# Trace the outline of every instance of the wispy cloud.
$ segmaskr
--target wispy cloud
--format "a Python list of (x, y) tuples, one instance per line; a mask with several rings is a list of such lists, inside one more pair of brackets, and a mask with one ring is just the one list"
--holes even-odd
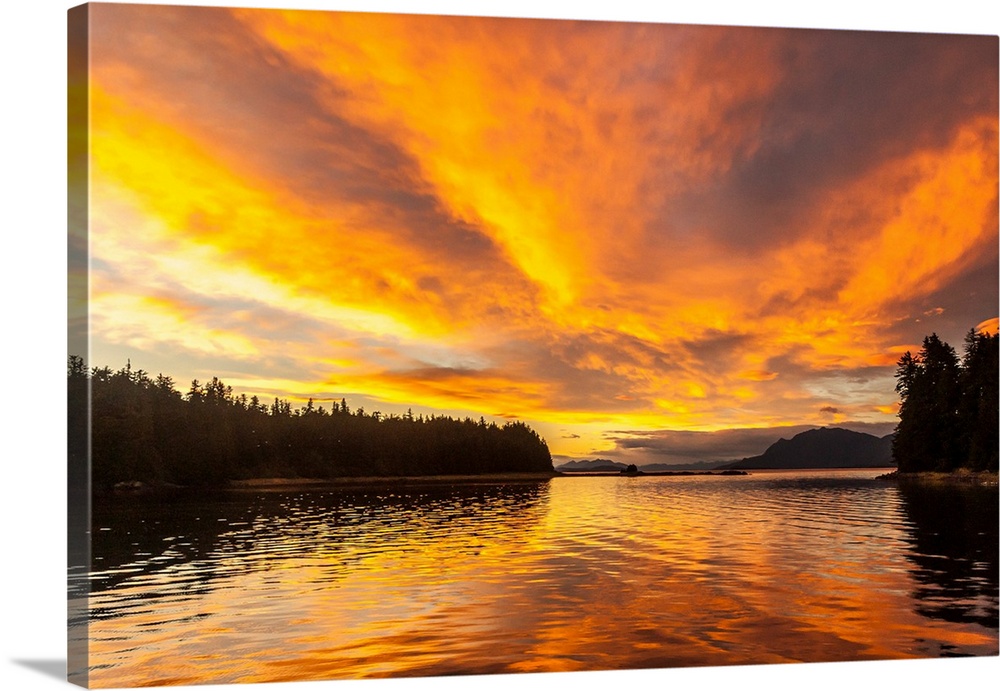
[(99, 358), (131, 353), (149, 369), (175, 370), (179, 380), (219, 363), (240, 382), (270, 382), (267, 393), (342, 392), (389, 404), (528, 419), (546, 432), (555, 451), (626, 450), (608, 429), (691, 432), (845, 422), (890, 426), (894, 418), (893, 363), (931, 328), (957, 343), (969, 328), (997, 317), (997, 38), (579, 22), (97, 4), (92, 21), (94, 353)]

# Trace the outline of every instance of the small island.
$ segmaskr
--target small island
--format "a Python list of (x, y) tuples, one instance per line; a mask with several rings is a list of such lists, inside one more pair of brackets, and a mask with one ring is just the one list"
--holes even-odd
[(634, 464), (625, 464), (605, 459), (596, 459), (591, 461), (571, 461), (556, 467), (556, 472), (564, 477), (624, 476), (628, 477), (657, 476), (705, 476), (712, 475), (735, 476), (744, 476), (750, 474), (744, 471), (728, 469), (706, 470), (692, 470), (681, 467), (675, 470), (665, 470), (661, 464), (639, 467)]
[(634, 464), (630, 464), (624, 469), (618, 472), (620, 475), (632, 477), (643, 476), (703, 476), (710, 475), (733, 476), (745, 476), (750, 474), (746, 471), (731, 469), (717, 471), (692, 471), (688, 470), (666, 471), (647, 471), (641, 470)]

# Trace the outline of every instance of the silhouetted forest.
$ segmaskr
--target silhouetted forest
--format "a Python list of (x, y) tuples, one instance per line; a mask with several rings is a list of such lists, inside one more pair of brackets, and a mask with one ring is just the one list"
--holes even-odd
[(195, 379), (183, 395), (170, 377), (133, 369), (87, 368), (81, 357), (69, 357), (68, 380), (70, 439), (79, 439), (89, 390), (91, 405), (91, 474), (95, 489), (107, 489), (120, 482), (168, 483), (189, 486), (217, 486), (236, 479), (271, 477), (327, 478), (351, 476), (398, 476), (552, 471), (552, 460), (546, 442), (524, 422), (508, 422), (503, 425), (443, 416), (385, 415), (350, 409), (344, 399), (327, 410), (311, 401), (296, 410), (284, 399), (265, 404), (255, 396), (237, 395), (217, 377), (204, 384)]
[(998, 471), (998, 339), (997, 335), (978, 334), (973, 330), (965, 337), (965, 355), (960, 359), (954, 349), (935, 334), (925, 338), (917, 356), (907, 351), (898, 362), (896, 390), (901, 397), (900, 420), (893, 443), (893, 455), (900, 471), (949, 471), (961, 468)]

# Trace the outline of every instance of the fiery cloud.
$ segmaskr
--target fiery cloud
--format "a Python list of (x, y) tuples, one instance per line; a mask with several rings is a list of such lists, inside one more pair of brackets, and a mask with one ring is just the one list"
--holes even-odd
[(295, 397), (356, 397), (386, 407), (525, 419), (541, 429), (557, 454), (616, 449), (611, 429), (700, 433), (848, 421), (885, 426), (894, 420), (893, 364), (904, 350), (933, 330), (957, 345), (968, 328), (997, 328), (997, 37), (931, 35), (97, 4), (91, 11), (93, 353), (96, 364), (134, 363), (184, 379), (219, 374), (256, 392)]

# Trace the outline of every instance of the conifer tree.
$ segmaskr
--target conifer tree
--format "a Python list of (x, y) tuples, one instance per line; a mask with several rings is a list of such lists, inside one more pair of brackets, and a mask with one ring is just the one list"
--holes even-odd
[(915, 356), (907, 351), (898, 361), (896, 373), (896, 390), (901, 399), (898, 424), (893, 442), (893, 455), (901, 472), (950, 471), (961, 467), (996, 471), (998, 442), (998, 336), (971, 331), (966, 338), (966, 350), (961, 362), (953, 348), (933, 334), (925, 338), (920, 352)]
[[(209, 486), (252, 477), (286, 477), (389, 476), (481, 473), (518, 471), (547, 472), (552, 470), (552, 459), (544, 439), (522, 422), (509, 422), (501, 428), (494, 423), (438, 417), (374, 413), (368, 414), (360, 407), (352, 414), (345, 399), (333, 404), (334, 414), (328, 414), (311, 399), (302, 407), (294, 411), (290, 402), (276, 397), (270, 406), (256, 398), (236, 394), (215, 376), (206, 385), (195, 379), (184, 396), (175, 389), (173, 378), (160, 374), (154, 379), (142, 370), (133, 370), (130, 363), (116, 373), (106, 367), (88, 372), (81, 358), (70, 357), (67, 370), (71, 410), (84, 410), (89, 399), (92, 446), (92, 479), (97, 489), (109, 489), (119, 482), (161, 482), (189, 486)], [(70, 416), (70, 426), (79, 428), (77, 436), (86, 441), (86, 416)], [(84, 443), (70, 449), (84, 459)]]

